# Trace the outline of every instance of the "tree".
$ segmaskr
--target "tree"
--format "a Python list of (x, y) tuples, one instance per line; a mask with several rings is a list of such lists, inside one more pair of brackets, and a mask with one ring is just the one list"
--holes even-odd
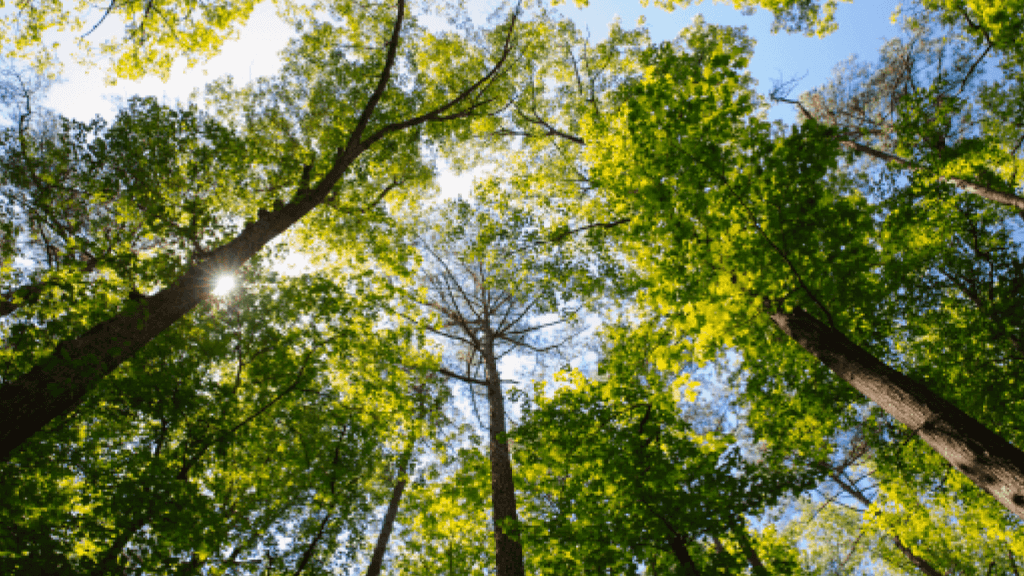
[[(833, 171), (839, 155), (828, 128), (809, 122), (786, 134), (773, 133), (771, 125), (753, 116), (757, 99), (745, 86), (746, 48), (731, 35), (710, 27), (693, 29), (688, 40), (692, 52), (680, 54), (667, 45), (651, 51), (651, 68), (645, 81), (630, 86), (628, 103), (613, 120), (591, 128), (594, 143), (589, 147), (593, 180), (612, 190), (615, 201), (630, 201), (636, 212), (632, 229), (640, 251), (658, 250), (657, 257), (648, 257), (654, 282), (671, 282), (669, 291), (655, 298), (665, 313), (677, 318), (679, 332), (696, 336), (684, 357), (705, 358), (734, 343), (750, 357), (764, 356), (766, 320), (910, 429), (1013, 513), (1024, 517), (1024, 453), (924, 386), (891, 367), (844, 335), (843, 329), (857, 332), (885, 296), (871, 271), (876, 255), (872, 210), (850, 186), (851, 180)], [(844, 226), (814, 226), (823, 220)]]
[(516, 493), (507, 433), (505, 395), (499, 363), (511, 354), (526, 352), (541, 356), (557, 354), (564, 341), (545, 341), (544, 333), (572, 321), (577, 308), (546, 277), (535, 273), (536, 268), (522, 244), (533, 228), (527, 214), (498, 213), (458, 200), (443, 207), (435, 224), (421, 235), (418, 243), (424, 262), (416, 288), (424, 293), (414, 299), (426, 312), (437, 315), (440, 324), (429, 331), (452, 346), (438, 373), (471, 386), (471, 398), (475, 404), (477, 386), (486, 394), (489, 411), (487, 426), (489, 450), (492, 510), (497, 575), (506, 576), (524, 575), (525, 571), (522, 546), (518, 535)]
[[(118, 567), (143, 572), (234, 569), (254, 562), (270, 569), (312, 573), (354, 558), (382, 492), (390, 489), (392, 463), (405, 451), (404, 442), (393, 441), (427, 425), (411, 391), (427, 359), (408, 346), (413, 332), (406, 329), (382, 330), (375, 323), (388, 294), (378, 282), (354, 279), (338, 282), (317, 275), (289, 279), (253, 270), (246, 292), (205, 307), (161, 336), (135, 361), (110, 377), (111, 383), (79, 406), (80, 414), (31, 438), (13, 460), (0, 468), (4, 486), (0, 501), (0, 566), (9, 573), (106, 574)], [(380, 373), (377, 362), (410, 365), (412, 372)], [(265, 286), (253, 286), (256, 277), (270, 281)]]
[(425, 383), (412, 389), (416, 396), (416, 417), (412, 419), (406, 446), (397, 463), (393, 490), (381, 523), (381, 527), (366, 572), (366, 576), (380, 576), (388, 546), (403, 496), (415, 467), (414, 455), (421, 437), (432, 433), (428, 431), (420, 430), (418, 425), (427, 415), (431, 417), (431, 428), (437, 429), (443, 427), (446, 421), (441, 410), (447, 399), (446, 390), (436, 386), (432, 389)]
[[(457, 128), (440, 126), (477, 116), (500, 99), (501, 73), (512, 48), (515, 19), (484, 37), (483, 46), (469, 46), (451, 35), (438, 42), (412, 41), (428, 34), (406, 22), (407, 5), (401, 0), (396, 6), (360, 5), (359, 10), (342, 16), (342, 22), (360, 22), (356, 29), (322, 22), (291, 47), (282, 77), (246, 92), (219, 91), (223, 106), (237, 106), (247, 99), (254, 104), (246, 110), (248, 165), (253, 172), (246, 183), (262, 182), (268, 192), (250, 196), (250, 190), (232, 189), (218, 211), (194, 210), (184, 220), (194, 244), (185, 255), (162, 252), (143, 273), (153, 294), (140, 294), (112, 313), (108, 301), (90, 301), (93, 317), (76, 321), (76, 328), (57, 336), (58, 342), (47, 349), (32, 349), (27, 364), (5, 375), (0, 412), (7, 420), (0, 432), (0, 452), (5, 458), (36, 431), (75, 408), (102, 379), (206, 299), (215, 275), (230, 274), (275, 238), (315, 211), (323, 215), (331, 204), (373, 206), (381, 190), (367, 197), (364, 189), (379, 186), (386, 192), (403, 182), (376, 180), (393, 175), (379, 169), (381, 155), (419, 165), (421, 152), (415, 130), (438, 129), (430, 135), (441, 140), (458, 136)], [(438, 78), (425, 70), (400, 86), (391, 80), (397, 65), (417, 71), (416, 58), (444, 58), (457, 47), (465, 52), (466, 65), (448, 69), (455, 77)], [(385, 47), (348, 50), (353, 59), (342, 57), (344, 41), (363, 47), (371, 39)], [(134, 213), (158, 222), (159, 206)], [(174, 198), (161, 188), (142, 190), (152, 198)], [(485, 52), (494, 45), (494, 64), (485, 64)], [(69, 162), (84, 152), (81, 145), (71, 148)], [(459, 74), (475, 74), (481, 67), (485, 71), (469, 80)], [(429, 172), (410, 170), (419, 178), (429, 177)], [(334, 91), (325, 105), (320, 103), (326, 92)], [(232, 217), (245, 221), (244, 227), (232, 223)], [(339, 76), (324, 76), (328, 69)]]
[[(801, 116), (838, 128), (834, 136), (857, 155), (886, 164), (922, 183), (941, 182), (993, 202), (1024, 211), (1024, 201), (1017, 192), (1021, 187), (1021, 133), (1018, 124), (1020, 101), (1015, 94), (1021, 81), (1020, 65), (1012, 65), (1012, 55), (964, 37), (963, 26), (943, 26), (935, 14), (920, 12), (904, 18), (904, 37), (891, 40), (882, 48), (878, 64), (868, 65), (853, 59), (839, 68), (830, 82), (795, 101), (784, 97), (785, 86), (777, 86), (772, 97), (797, 105)], [(933, 193), (945, 192), (945, 186), (933, 186)]]
[[(467, 576), (495, 571), (495, 560), (492, 528), (489, 524), (487, 511), (490, 507), (489, 464), (486, 454), (475, 448), (459, 448), (449, 443), (448, 450), (437, 450), (442, 464), (425, 470), (422, 476), (423, 481), (412, 484), (401, 514), (398, 538), (388, 573), (404, 576), (418, 576), (424, 574), (437, 574), (447, 576)], [(470, 433), (464, 440), (480, 442), (480, 438)]]
[[(543, 7), (529, 20), (516, 11), (494, 29), (478, 29), (458, 13), (451, 31), (430, 32), (404, 3), (340, 2), (292, 12), (304, 32), (289, 45), (281, 74), (240, 87), (220, 79), (185, 107), (132, 98), (112, 121), (73, 122), (41, 109), (31, 75), (8, 75), (0, 94), (14, 113), (0, 144), (0, 407), (6, 459), (0, 462), (0, 571), (15, 573), (428, 573), (827, 573), (876, 568), (902, 574), (1013, 572), (1024, 550), (1020, 534), (1022, 353), (1020, 210), (1020, 56), (1013, 3), (916, 5), (906, 20), (909, 34), (884, 48), (879, 65), (846, 67), (829, 86), (797, 101), (807, 116), (794, 126), (768, 122), (745, 66), (753, 45), (741, 30), (697, 23), (672, 42), (655, 44), (644, 29), (618, 26), (599, 44)], [(487, 166), (471, 200), (428, 204), (439, 157), (458, 169)], [(781, 27), (826, 30), (827, 3), (768, 3)], [(590, 322), (607, 324), (597, 363), (573, 336)], [(288, 251), (302, 251), (316, 271), (292, 276), (273, 272)], [(176, 48), (124, 44), (121, 48), (159, 68)], [(501, 361), (536, 359), (532, 396)], [(464, 396), (487, 440), (456, 414), (452, 383), (467, 384)], [(233, 272), (236, 291), (214, 296), (213, 281)], [(693, 401), (698, 388), (728, 397), (720, 406)], [(198, 55), (219, 41), (182, 48)], [(141, 7), (111, 3), (112, 14)], [(487, 397), (487, 425), (476, 406)], [(816, 482), (819, 495), (798, 494)]]
[(536, 549), (542, 573), (639, 573), (639, 566), (663, 565), (665, 554), (674, 556), (680, 573), (693, 575), (751, 570), (753, 574), (782, 573), (795, 568), (793, 555), (780, 554), (768, 543), (754, 547), (745, 517), (757, 516), (787, 493), (798, 494), (815, 483), (821, 473), (805, 462), (753, 446), (743, 447), (736, 435), (715, 427), (697, 427), (686, 421), (679, 404), (684, 391), (688, 402), (696, 400), (696, 384), (688, 374), (657, 369), (650, 355), (668, 341), (668, 334), (646, 326), (608, 328), (597, 378), (587, 378), (579, 371), (561, 375), (566, 384), (549, 397), (541, 397), (524, 414), (524, 422), (513, 435), (522, 447), (516, 455), (527, 483), (523, 494), (532, 502), (530, 518), (524, 519), (524, 539)]

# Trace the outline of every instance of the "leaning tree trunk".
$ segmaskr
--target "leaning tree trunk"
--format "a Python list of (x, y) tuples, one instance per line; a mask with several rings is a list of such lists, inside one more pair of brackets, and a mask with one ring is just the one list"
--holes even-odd
[(504, 521), (518, 522), (516, 500), (509, 447), (506, 435), (504, 400), (492, 341), (488, 340), (484, 344), (484, 356), (486, 364), (488, 399), (490, 411), (489, 426), (489, 454), (491, 469), (492, 499), (492, 511), (496, 552), (497, 576), (525, 576), (525, 571), (522, 547), (520, 542), (512, 538), (501, 526)]
[(1024, 452), (921, 384), (889, 366), (835, 330), (797, 306), (792, 312), (777, 312), (770, 315), (772, 321), (785, 333), (865, 396), (910, 429), (979, 487), (989, 493), (1009, 511), (1024, 521)]
[(313, 165), (307, 165), (291, 201), (247, 224), (238, 235), (191, 265), (181, 276), (153, 295), (143, 298), (82, 334), (56, 343), (52, 353), (16, 379), (4, 384), (0, 393), (0, 462), (8, 460), (15, 449), (52, 421), (74, 410), (100, 381), (207, 298), (215, 276), (234, 272), (264, 247), (326, 201), (347, 172), (363, 153), (389, 136), (413, 130), (425, 124), (470, 117), (481, 104), (473, 100), (489, 88), (508, 57), (516, 18), (514, 14), (497, 62), (479, 79), (460, 91), (445, 103), (407, 118), (388, 123), (367, 134), (378, 105), (390, 85), (405, 15), (405, 0), (398, 0), (392, 33), (387, 45), (384, 65), (376, 86), (361, 109), (356, 125), (345, 143), (336, 149), (330, 169), (314, 185), (309, 179)]
[(411, 444), (399, 461), (398, 472), (392, 494), (370, 562), (366, 572), (366, 576), (380, 576), (384, 557), (403, 493), (407, 483), (413, 448)]

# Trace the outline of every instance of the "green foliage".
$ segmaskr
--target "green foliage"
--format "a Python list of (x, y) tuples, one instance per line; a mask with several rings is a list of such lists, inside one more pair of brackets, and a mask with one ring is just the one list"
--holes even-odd
[[(108, 58), (107, 80), (111, 82), (121, 79), (135, 80), (153, 73), (166, 81), (176, 60), (184, 57), (189, 68), (203, 62), (219, 53), (225, 41), (232, 39), (240, 27), (246, 23), (256, 3), (252, 0), (227, 3), (193, 0), (163, 2), (135, 0), (113, 0), (102, 11), (85, 0), (67, 3), (49, 0), (29, 0), (16, 3), (0, 20), (0, 56), (6, 59), (17, 58), (29, 60), (38, 69), (50, 68), (57, 64), (56, 53), (61, 44), (52, 36), (57, 33), (74, 35), (79, 63), (93, 64), (93, 57)], [(123, 26), (122, 37), (95, 43), (93, 34), (104, 32), (111, 26)]]
[[(423, 425), (410, 390), (416, 381), (416, 352), (403, 352), (409, 330), (381, 330), (373, 325), (382, 300), (365, 298), (378, 289), (370, 281), (339, 285), (320, 276), (283, 278), (263, 273), (267, 288), (250, 288), (215, 307), (200, 310), (151, 345), (138, 359), (115, 374), (79, 411), (92, 416), (55, 425), (3, 467), (3, 549), (16, 553), (3, 559), (6, 572), (48, 566), (63, 572), (88, 570), (115, 559), (136, 571), (163, 573), (194, 562), (215, 574), (233, 565), (226, 558), (242, 559), (276, 549), (274, 567), (291, 566), (315, 537), (323, 544), (315, 551), (323, 569), (355, 554), (390, 471), (385, 464), (405, 448), (391, 439)], [(395, 365), (409, 366), (412, 372), (383, 367)]]
[(440, 574), (456, 576), (480, 576), (493, 573), (494, 559), (493, 535), (489, 526), (490, 489), (489, 485), (490, 469), (486, 455), (475, 449), (464, 449), (450, 455), (442, 451), (442, 457), (454, 470), (445, 475), (438, 468), (424, 474), (422, 481), (411, 486), (404, 502), (400, 519), (401, 533), (396, 535), (400, 540), (393, 546), (389, 572), (401, 576)]
[[(605, 322), (595, 365), (582, 347), (563, 349), (564, 370), (505, 388), (524, 409), (508, 411), (520, 523), (501, 527), (521, 539), (530, 574), (686, 574), (688, 558), (704, 574), (915, 573), (922, 563), (963, 574), (1012, 573), (1024, 551), (1020, 524), (907, 431), (778, 332), (767, 315), (799, 306), (1020, 446), (1024, 263), (1016, 212), (956, 187), (957, 180), (1017, 195), (1022, 179), (1019, 5), (928, 1), (907, 13), (908, 36), (884, 47), (878, 65), (849, 64), (831, 83), (800, 100), (810, 117), (795, 127), (770, 122), (747, 69), (754, 45), (742, 30), (697, 22), (671, 42), (653, 43), (647, 30), (612, 26), (608, 38), (595, 44), (570, 22), (542, 8), (510, 27), (431, 29), (419, 20), (432, 3), (407, 10), (391, 78), (372, 114), (363, 106), (380, 82), (396, 14), (394, 2), (341, 2), (286, 6), (301, 34), (285, 49), (281, 74), (242, 86), (220, 79), (184, 107), (131, 98), (112, 121), (77, 122), (15, 102), (15, 123), (0, 135), (0, 386), (8, 386), (54, 348), (178, 281), (182, 271), (253, 225), (293, 208), (320, 182), (336, 182), (325, 199), (265, 253), (241, 267), (235, 293), (207, 299), (92, 389), (74, 411), (51, 423), (0, 466), (0, 571), (5, 573), (322, 574), (358, 570), (376, 538), (378, 516), (406, 459), (419, 460), (400, 511), (387, 569), (402, 575), (495, 573), (489, 461), (436, 368), (445, 362), (480, 371), (481, 361), (465, 350), (446, 351), (428, 336), (460, 322), (476, 335), (477, 320), (420, 314), (432, 268), (424, 237), (480, 269), (463, 286), (526, 302), (517, 308), (485, 301), (482, 316), (515, 310), (499, 356), (522, 347), (541, 354), (565, 344), (524, 335), (557, 314), (578, 333), (591, 318)], [(166, 73), (175, 57), (196, 63), (215, 53), (254, 6), (115, 2), (110, 13), (128, 22), (125, 42), (103, 45), (117, 77)], [(5, 51), (47, 59), (46, 30), (82, 28), (75, 11), (57, 3), (27, 3), (5, 16)], [(777, 28), (829, 32), (835, 3), (772, 2)], [(438, 157), (460, 170), (489, 166), (471, 198), (432, 204)], [(864, 162), (841, 146), (855, 141), (891, 158), (887, 165)], [(289, 253), (309, 260), (310, 273), (283, 275), (276, 266)], [(842, 484), (854, 474), (868, 474), (870, 488), (854, 495)], [(487, 75), (508, 45), (508, 65)], [(401, 129), (436, 111), (436, 120)]]
[[(758, 2), (747, 0), (731, 0), (733, 7), (746, 13), (751, 12), (760, 7), (772, 13), (774, 17), (772, 31), (803, 32), (808, 35), (823, 36), (835, 30), (834, 14), (837, 6), (835, 0), (820, 2), (813, 0), (762, 0)], [(690, 0), (654, 0), (654, 5), (671, 12), (676, 8), (686, 8), (701, 3)], [(576, 7), (589, 6), (589, 0), (575, 0)], [(651, 0), (640, 0), (640, 5), (647, 6)], [(559, 4), (564, 0), (559, 0), (552, 3)]]
[(126, 295), (131, 292), (148, 293), (171, 282), (192, 261), (238, 228), (225, 213), (232, 197), (247, 184), (246, 145), (231, 131), (195, 107), (171, 108), (158, 104), (155, 99), (132, 98), (109, 125), (100, 118), (84, 123), (50, 114), (22, 115), (19, 126), (4, 128), (0, 162), (3, 202), (17, 215), (10, 221), (12, 236), (23, 236), (16, 256), (33, 258), (34, 268), (13, 267), (13, 258), (5, 261), (5, 283), (23, 288), (11, 301), (17, 308), (9, 329), (11, 347), (4, 348), (3, 378), (12, 378), (48, 352), (48, 346), (37, 345), (79, 334), (127, 305)]
[[(618, 574), (638, 574), (641, 567), (675, 563), (664, 557), (670, 540), (682, 536), (689, 544), (690, 552), (704, 573), (735, 573), (748, 565), (742, 546), (750, 536), (743, 517), (756, 516), (788, 493), (798, 493), (815, 483), (817, 469), (757, 446), (744, 445), (733, 435), (714, 428), (695, 429), (681, 414), (679, 403), (684, 389), (689, 403), (695, 399), (689, 374), (661, 370), (651, 358), (665, 342), (665, 337), (644, 329), (610, 331), (608, 345), (594, 380), (576, 371), (559, 375), (565, 384), (550, 397), (538, 396), (536, 404), (524, 413), (524, 422), (515, 432), (516, 454), (526, 502), (523, 536), (539, 573), (563, 574), (605, 569)], [(783, 548), (774, 551), (769, 541), (759, 545), (763, 561), (781, 574), (794, 566)]]

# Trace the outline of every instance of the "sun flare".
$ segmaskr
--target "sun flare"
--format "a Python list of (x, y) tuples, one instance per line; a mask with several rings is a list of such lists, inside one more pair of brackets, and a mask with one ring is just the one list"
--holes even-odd
[(225, 296), (233, 290), (236, 284), (235, 279), (232, 275), (224, 275), (219, 277), (216, 281), (214, 289), (212, 293), (215, 296), (221, 297)]

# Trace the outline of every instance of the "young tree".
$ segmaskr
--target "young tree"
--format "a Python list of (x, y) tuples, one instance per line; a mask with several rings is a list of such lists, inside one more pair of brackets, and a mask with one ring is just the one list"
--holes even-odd
[(436, 431), (445, 428), (447, 423), (442, 408), (449, 399), (446, 386), (429, 386), (430, 382), (439, 383), (439, 379), (435, 378), (425, 377), (420, 384), (413, 387), (411, 391), (414, 395), (415, 415), (405, 423), (408, 428), (406, 446), (397, 460), (393, 486), (388, 504), (381, 522), (381, 526), (365, 574), (369, 576), (379, 576), (382, 572), (385, 557), (405, 490), (415, 469), (418, 444), (426, 443), (421, 438), (436, 435)]
[[(426, 574), (436, 574), (446, 576), (469, 576), (494, 572), (495, 562), (493, 535), (487, 511), (490, 507), (489, 464), (486, 454), (475, 448), (458, 448), (452, 443), (460, 434), (448, 439), (448, 450), (436, 450), (443, 464), (425, 468), (421, 481), (411, 485), (400, 518), (396, 545), (387, 573), (399, 576), (418, 576)], [(480, 440), (475, 435), (470, 434), (467, 440)]]

